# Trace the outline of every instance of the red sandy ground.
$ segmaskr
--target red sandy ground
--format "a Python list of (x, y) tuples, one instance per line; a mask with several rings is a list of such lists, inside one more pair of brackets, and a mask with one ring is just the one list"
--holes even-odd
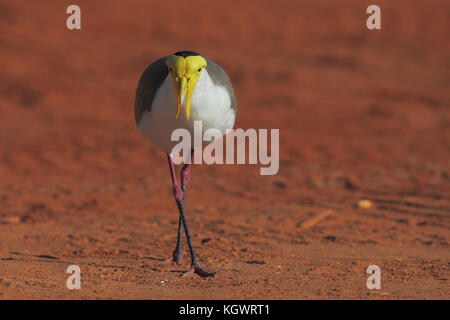
[[(67, 31), (65, 24), (67, 6), (75, 1), (8, 1), (0, 2), (0, 299), (95, 299), (99, 298), (140, 299), (257, 299), (343, 299), (449, 298), (450, 158), (450, 44), (449, 1), (225, 1), (184, 1), (175, 6), (169, 1), (76, 1), (82, 8), (82, 31)], [(179, 277), (190, 265), (160, 265), (158, 260), (169, 256), (175, 244), (178, 215), (172, 195), (165, 155), (141, 137), (134, 124), (134, 97), (139, 75), (156, 58), (184, 49), (197, 51), (225, 66), (235, 86), (238, 103), (237, 128), (280, 128), (280, 172), (274, 176), (259, 176), (259, 165), (193, 166), (186, 202), (188, 219), (202, 265), (217, 272), (216, 278)], [(367, 5), (375, 3), (382, 7), (382, 31), (369, 31), (365, 26)], [(82, 270), (82, 289), (70, 291), (65, 286), (67, 266), (77, 264)], [(382, 290), (367, 290), (365, 269), (373, 263), (381, 267)], [(300, 228), (301, 223), (331, 207), (332, 214), (308, 229)], [(365, 210), (356, 207), (358, 199), (370, 199), (375, 206)]]

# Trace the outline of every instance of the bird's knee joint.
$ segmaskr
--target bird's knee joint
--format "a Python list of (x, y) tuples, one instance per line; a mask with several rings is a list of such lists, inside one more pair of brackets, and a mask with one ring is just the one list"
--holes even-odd
[(183, 181), (187, 181), (189, 179), (190, 175), (188, 170), (183, 171), (181, 173), (181, 177)]
[(175, 197), (177, 202), (182, 202), (183, 198), (183, 193), (182, 189), (178, 187), (174, 187), (173, 189), (173, 193)]

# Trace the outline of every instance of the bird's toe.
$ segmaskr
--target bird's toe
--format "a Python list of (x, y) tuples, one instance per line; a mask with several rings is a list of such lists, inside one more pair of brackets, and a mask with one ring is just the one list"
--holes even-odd
[(190, 270), (189, 270), (184, 273), (183, 272), (183, 277), (192, 275), (194, 273), (202, 277), (214, 277), (216, 272), (211, 272), (207, 271), (201, 267), (197, 264), (198, 265), (193, 265)]

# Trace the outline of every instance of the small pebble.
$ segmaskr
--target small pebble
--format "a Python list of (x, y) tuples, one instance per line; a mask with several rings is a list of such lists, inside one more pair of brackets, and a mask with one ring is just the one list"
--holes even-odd
[(368, 200), (360, 200), (358, 203), (358, 207), (362, 209), (370, 209), (373, 205), (372, 201)]

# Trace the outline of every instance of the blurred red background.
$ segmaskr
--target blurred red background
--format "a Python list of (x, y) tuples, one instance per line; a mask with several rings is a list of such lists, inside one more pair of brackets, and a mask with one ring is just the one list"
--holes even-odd
[[(69, 32), (66, 27), (66, 9), (73, 1), (0, 1), (0, 257), (13, 259), (0, 265), (4, 285), (2, 298), (68, 298), (63, 265), (37, 262), (34, 255), (45, 254), (79, 263), (86, 274), (84, 289), (75, 297), (170, 298), (304, 298), (319, 297), (370, 298), (364, 284), (366, 264), (375, 261), (390, 271), (386, 277), (396, 284), (384, 296), (411, 298), (423, 297), (448, 298), (441, 276), (448, 267), (450, 143), (450, 65), (449, 24), (450, 8), (449, 1), (222, 1), (75, 1), (81, 7), (82, 30)], [(274, 176), (259, 176), (259, 166), (194, 166), (187, 199), (188, 219), (205, 265), (220, 271), (214, 280), (185, 282), (169, 271), (176, 267), (156, 267), (151, 258), (161, 258), (170, 253), (175, 240), (177, 215), (164, 154), (141, 137), (134, 124), (134, 95), (140, 74), (153, 60), (180, 50), (194, 50), (221, 64), (232, 78), (238, 102), (237, 128), (280, 128), (280, 172)], [(372, 3), (381, 6), (382, 29), (371, 31), (366, 28), (366, 7)], [(301, 222), (331, 207), (334, 213), (311, 229), (299, 230)], [(374, 207), (363, 212), (355, 207), (358, 199), (372, 199)], [(415, 275), (410, 282), (403, 283), (396, 272), (400, 268)], [(169, 279), (169, 285), (162, 288), (159, 279)], [(344, 273), (330, 284), (337, 271)], [(108, 265), (127, 266), (112, 269)]]

